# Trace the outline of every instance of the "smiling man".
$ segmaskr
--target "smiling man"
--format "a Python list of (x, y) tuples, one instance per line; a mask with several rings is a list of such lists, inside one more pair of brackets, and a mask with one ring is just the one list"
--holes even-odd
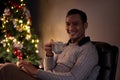
[(69, 10), (66, 16), (65, 23), (66, 21), (66, 32), (68, 33), (69, 39), (69, 40), (61, 54), (60, 53), (56, 59), (55, 58), (54, 54), (52, 51), (52, 47), (53, 43), (51, 42), (50, 42), (47, 44), (45, 46), (46, 55), (44, 59), (44, 70), (35, 68), (35, 67), (30, 64), (29, 62), (21, 61), (16, 66), (12, 64), (6, 64), (1, 66), (0, 69), (0, 79), (5, 80), (38, 80), (36, 79), (41, 80), (97, 80), (97, 76), (99, 73), (98, 59), (98, 55), (97, 51), (95, 47), (90, 40), (90, 37), (86, 37), (85, 35), (85, 31), (88, 26), (86, 14), (82, 11), (77, 9), (72, 9), (70, 10)]
[(52, 53), (52, 49), (51, 47), (52, 43), (47, 43), (49, 44), (45, 45), (46, 56), (45, 61), (45, 67), (44, 67), (46, 71), (51, 71), (49, 72), (43, 72), (39, 71), (39, 77), (41, 76), (42, 78), (40, 79), (49, 80), (97, 80), (97, 76), (99, 72), (98, 59), (98, 54), (94, 45), (91, 43), (90, 38), (85, 36), (85, 31), (88, 26), (87, 20), (87, 16), (86, 15), (83, 11), (76, 9), (72, 9), (67, 13), (65, 21), (66, 23), (66, 30), (70, 39), (69, 40), (66, 46), (63, 51), (58, 57), (55, 62), (53, 58), (54, 54)]

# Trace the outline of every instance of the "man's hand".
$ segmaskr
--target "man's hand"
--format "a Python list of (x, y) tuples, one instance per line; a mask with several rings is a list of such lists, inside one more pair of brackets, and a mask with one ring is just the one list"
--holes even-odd
[(0, 64), (0, 68), (2, 65), (4, 64)]
[(50, 42), (46, 44), (44, 49), (46, 52), (46, 56), (49, 57), (53, 57), (52, 49), (53, 41), (52, 39)]
[(35, 67), (29, 62), (21, 60), (22, 61), (20, 61), (15, 64), (21, 69), (29, 74), (33, 75), (37, 75), (38, 73), (38, 69)]

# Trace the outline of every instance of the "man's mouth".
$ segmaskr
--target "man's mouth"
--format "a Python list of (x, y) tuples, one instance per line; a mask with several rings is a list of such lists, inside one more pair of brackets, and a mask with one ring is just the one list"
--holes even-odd
[(69, 31), (70, 36), (71, 35), (75, 35), (76, 32), (74, 31)]

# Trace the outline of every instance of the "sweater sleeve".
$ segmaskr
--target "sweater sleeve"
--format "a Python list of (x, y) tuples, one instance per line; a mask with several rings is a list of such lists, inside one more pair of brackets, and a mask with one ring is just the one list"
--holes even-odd
[(47, 57), (45, 56), (44, 60), (43, 64), (44, 62), (44, 70), (46, 71), (50, 71), (54, 68), (55, 64), (54, 57)]

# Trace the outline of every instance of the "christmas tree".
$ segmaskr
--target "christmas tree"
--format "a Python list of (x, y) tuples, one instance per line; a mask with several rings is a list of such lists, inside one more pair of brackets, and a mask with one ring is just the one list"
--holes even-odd
[(32, 22), (30, 12), (27, 8), (27, 7), (24, 1), (22, 0), (9, 0), (5, 1), (3, 0), (3, 3), (5, 7), (2, 15), (0, 15), (0, 23), (1, 21), (0, 26), (0, 58), (2, 58), (6, 61), (8, 61), (14, 63), (15, 63), (20, 60), (26, 60), (31, 62), (32, 64), (37, 65), (39, 64), (41, 58), (40, 57), (38, 54), (39, 53), (38, 46), (39, 40), (37, 36), (37, 35), (34, 34), (32, 28), (31, 29)]

